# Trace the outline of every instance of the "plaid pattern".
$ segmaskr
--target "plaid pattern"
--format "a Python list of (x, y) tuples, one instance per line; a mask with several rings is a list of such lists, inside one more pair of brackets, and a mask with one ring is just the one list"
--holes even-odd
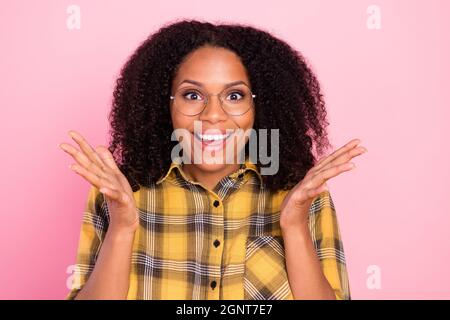
[[(200, 299), (246, 299), (293, 299), (288, 280), (285, 263), (283, 240), (279, 225), (280, 205), (288, 191), (270, 192), (264, 188), (256, 165), (247, 161), (238, 171), (222, 179), (214, 189), (209, 191), (202, 187), (200, 183), (189, 181), (179, 165), (173, 163), (165, 176), (149, 188), (143, 187), (134, 194), (140, 214), (140, 226), (136, 233), (133, 248), (129, 290), (127, 299), (179, 299), (183, 300)], [(329, 191), (324, 191), (313, 202), (310, 209), (310, 233), (325, 276), (334, 290), (337, 299), (350, 299), (350, 294), (344, 253), (334, 206)], [(72, 300), (85, 283), (93, 269), (109, 223), (109, 212), (103, 196), (95, 187), (90, 187), (82, 223), (72, 288), (66, 298)]]

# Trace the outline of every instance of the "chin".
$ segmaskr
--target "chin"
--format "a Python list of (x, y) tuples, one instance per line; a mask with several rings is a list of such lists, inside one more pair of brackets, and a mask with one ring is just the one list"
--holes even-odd
[(209, 164), (207, 163), (193, 164), (200, 170), (206, 172), (217, 172), (222, 171), (226, 168), (230, 166), (233, 166), (233, 164), (227, 164), (222, 161), (222, 163), (213, 163)]

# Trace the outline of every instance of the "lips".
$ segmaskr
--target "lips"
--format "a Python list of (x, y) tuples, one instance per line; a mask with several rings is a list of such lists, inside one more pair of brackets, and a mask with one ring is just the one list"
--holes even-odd
[(197, 138), (202, 141), (207, 142), (216, 142), (225, 140), (232, 134), (230, 131), (229, 133), (221, 134), (209, 134), (195, 133), (196, 138)]
[(228, 140), (233, 134), (234, 130), (209, 129), (202, 132), (194, 132), (194, 136), (196, 140), (201, 143), (202, 149), (219, 150), (223, 148)]

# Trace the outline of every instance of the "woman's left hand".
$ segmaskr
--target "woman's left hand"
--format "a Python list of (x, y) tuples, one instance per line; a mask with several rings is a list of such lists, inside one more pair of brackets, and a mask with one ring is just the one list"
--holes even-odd
[(286, 196), (281, 206), (280, 226), (282, 230), (301, 228), (307, 226), (309, 215), (309, 210), (313, 200), (317, 196), (322, 192), (329, 189), (325, 181), (338, 175), (355, 167), (354, 163), (349, 162), (351, 159), (364, 153), (367, 149), (359, 145), (360, 139), (354, 139), (328, 156), (322, 158), (314, 167), (309, 170), (305, 176)]

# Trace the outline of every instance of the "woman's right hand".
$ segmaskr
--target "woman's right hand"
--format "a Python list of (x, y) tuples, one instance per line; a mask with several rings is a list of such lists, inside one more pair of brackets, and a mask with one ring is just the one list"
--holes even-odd
[(139, 225), (139, 216), (131, 187), (128, 181), (116, 164), (110, 151), (105, 146), (98, 146), (94, 150), (86, 140), (77, 132), (72, 130), (68, 133), (76, 143), (80, 146), (81, 151), (67, 143), (63, 143), (59, 144), (60, 148), (72, 156), (77, 163), (70, 166), (70, 168), (102, 192), (107, 203), (110, 216), (110, 221), (109, 228), (122, 232), (129, 232), (134, 233), (137, 229)]

